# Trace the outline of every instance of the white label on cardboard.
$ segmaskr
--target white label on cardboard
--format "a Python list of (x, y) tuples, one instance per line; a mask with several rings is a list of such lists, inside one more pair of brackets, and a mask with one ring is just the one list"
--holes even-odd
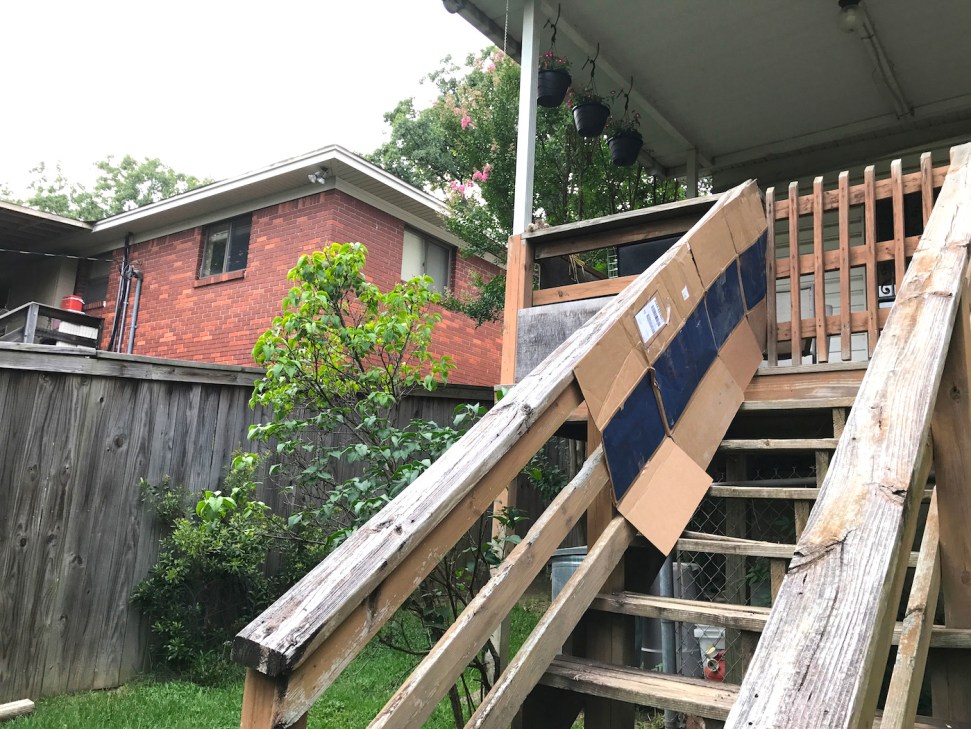
[(650, 300), (635, 316), (635, 320), (638, 326), (643, 342), (647, 343), (668, 323), (662, 312), (656, 297)]
[(687, 287), (685, 286), (682, 290), (682, 296), (684, 301), (688, 300), (690, 295)]

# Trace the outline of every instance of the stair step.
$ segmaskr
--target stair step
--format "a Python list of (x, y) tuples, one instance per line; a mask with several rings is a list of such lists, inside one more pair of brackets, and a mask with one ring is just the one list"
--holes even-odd
[(738, 686), (685, 677), (666, 675), (630, 667), (615, 666), (581, 658), (561, 655), (554, 659), (540, 681), (542, 685), (630, 703), (675, 711), (706, 718), (722, 720), (726, 718), (737, 696)]
[(842, 397), (815, 397), (768, 400), (747, 400), (740, 406), (740, 411), (745, 412), (803, 410), (823, 410), (837, 408), (851, 408), (856, 398), (850, 396)]
[[(661, 709), (666, 709), (714, 720), (726, 720), (739, 692), (739, 685), (661, 674), (640, 669), (606, 664), (582, 658), (561, 655), (554, 659), (540, 680), (542, 685), (574, 692)], [(971, 729), (971, 723), (947, 721), (918, 716), (913, 729)], [(879, 727), (879, 717), (872, 726)]]
[[(762, 632), (770, 612), (769, 608), (716, 603), (654, 596), (628, 592), (601, 594), (591, 603), (591, 608), (600, 611), (641, 617), (666, 619), (679, 622), (698, 623), (754, 632)], [(950, 629), (935, 624), (931, 633), (931, 647), (938, 648), (971, 649), (971, 629)], [(892, 644), (898, 644), (901, 630), (901, 623), (896, 623)]]
[[(687, 552), (732, 555), (754, 557), (764, 557), (772, 559), (792, 559), (796, 545), (754, 540), (697, 532), (685, 531), (676, 544), (677, 549)], [(908, 566), (912, 568), (916, 566), (918, 552), (911, 552)]]
[(835, 450), (838, 443), (838, 438), (789, 438), (783, 439), (762, 438), (758, 439), (724, 439), (718, 449), (723, 452), (758, 451), (773, 450), (777, 451), (826, 450)]

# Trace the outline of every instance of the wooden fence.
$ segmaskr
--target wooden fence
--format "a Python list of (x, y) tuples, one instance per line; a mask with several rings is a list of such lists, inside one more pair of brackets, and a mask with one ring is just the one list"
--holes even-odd
[[(156, 560), (160, 535), (151, 511), (142, 504), (137, 482), (140, 476), (156, 482), (166, 475), (196, 491), (216, 485), (233, 451), (245, 445), (247, 427), (268, 417), (264, 411), (247, 406), (257, 369), (197, 364), (69, 348), (0, 344), (0, 701), (120, 685), (146, 667), (148, 627), (129, 603), (130, 591)], [(442, 395), (415, 398), (408, 411), (430, 420), (447, 423), (456, 404), (492, 398), (489, 388), (447, 388)], [(279, 495), (266, 487), (259, 497), (274, 507)]]

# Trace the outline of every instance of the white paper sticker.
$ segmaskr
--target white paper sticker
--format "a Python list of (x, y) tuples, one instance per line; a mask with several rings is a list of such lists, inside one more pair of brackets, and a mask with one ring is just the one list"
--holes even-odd
[(647, 343), (666, 325), (667, 321), (662, 313), (656, 297), (648, 302), (634, 317), (643, 341)]
[(687, 301), (689, 298), (689, 292), (687, 287), (685, 286), (682, 290), (682, 296), (684, 301)]

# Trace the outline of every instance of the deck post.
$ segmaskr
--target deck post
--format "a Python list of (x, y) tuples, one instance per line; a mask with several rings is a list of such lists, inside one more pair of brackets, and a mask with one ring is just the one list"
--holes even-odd
[[(971, 566), (971, 537), (966, 529), (971, 515), (971, 485), (968, 475), (971, 464), (971, 440), (968, 436), (968, 423), (971, 419), (971, 352), (971, 311), (966, 281), (943, 373), (932, 426), (939, 516), (941, 560), (941, 590), (944, 606), (946, 628), (971, 628), (971, 581), (968, 577)], [(971, 675), (964, 652), (939, 648), (934, 652), (931, 676), (934, 715), (956, 721), (971, 721), (971, 698), (967, 690)]]

